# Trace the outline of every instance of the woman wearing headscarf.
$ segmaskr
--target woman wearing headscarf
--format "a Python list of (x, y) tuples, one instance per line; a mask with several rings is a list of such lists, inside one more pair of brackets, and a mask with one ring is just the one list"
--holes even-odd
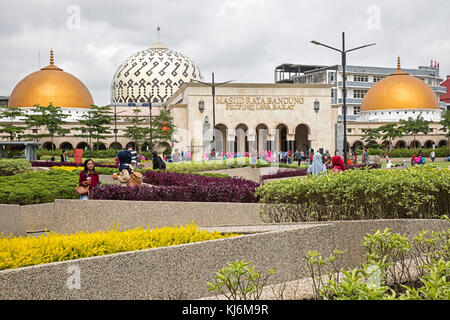
[(310, 173), (314, 175), (317, 175), (323, 172), (326, 172), (327, 170), (325, 165), (323, 164), (322, 159), (322, 155), (320, 152), (316, 152), (313, 156), (313, 160), (312, 163), (308, 168), (307, 172), (308, 174)]
[(340, 156), (336, 154), (336, 155), (332, 157), (331, 161), (333, 166), (333, 172), (341, 172), (346, 170), (346, 168), (343, 160)]

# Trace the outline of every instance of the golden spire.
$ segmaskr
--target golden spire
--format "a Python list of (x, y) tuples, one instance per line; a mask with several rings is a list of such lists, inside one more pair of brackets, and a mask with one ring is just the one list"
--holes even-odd
[(400, 70), (401, 69), (400, 64), (400, 58), (398, 55), (397, 64), (397, 70)]
[(161, 30), (159, 26), (157, 27), (158, 37), (158, 44), (160, 41), (160, 30)]
[(54, 65), (54, 62), (53, 51), (51, 48), (50, 53), (50, 65)]

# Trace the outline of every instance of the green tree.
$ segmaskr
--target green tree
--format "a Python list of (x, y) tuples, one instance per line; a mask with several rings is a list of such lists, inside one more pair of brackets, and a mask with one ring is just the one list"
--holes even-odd
[(151, 151), (153, 148), (164, 147), (166, 151), (163, 153), (171, 153), (171, 142), (178, 142), (175, 140), (171, 140), (173, 139), (173, 135), (176, 131), (176, 127), (173, 123), (173, 120), (170, 114), (170, 111), (164, 108), (162, 108), (158, 116), (152, 118), (152, 142)]
[(135, 143), (136, 152), (140, 152), (140, 147), (149, 139), (150, 131), (149, 125), (146, 123), (146, 119), (139, 116), (141, 109), (136, 107), (133, 111), (133, 117), (129, 118), (128, 116), (126, 119), (131, 125), (126, 127), (124, 131), (124, 135)]
[(20, 108), (8, 106), (0, 106), (0, 119), (7, 119), (11, 121), (7, 123), (0, 123), (0, 133), (5, 133), (9, 135), (2, 138), (7, 140), (8, 138), (12, 141), (17, 135), (19, 141), (21, 137), (21, 134), (25, 131), (26, 127), (22, 126), (14, 125), (15, 119), (23, 116), (23, 112)]
[(63, 113), (60, 107), (54, 107), (51, 103), (46, 107), (37, 105), (32, 109), (30, 114), (25, 114), (25, 121), (29, 130), (35, 128), (39, 130), (43, 126), (47, 132), (43, 133), (34, 133), (25, 135), (23, 136), (34, 138), (38, 140), (44, 137), (51, 137), (52, 149), (54, 152), (54, 143), (53, 143), (55, 135), (59, 136), (63, 136), (71, 131), (70, 129), (62, 127), (67, 122), (63, 120), (69, 116), (69, 115)]
[(405, 134), (412, 135), (413, 137), (413, 141), (415, 141), (416, 136), (421, 133), (426, 134), (424, 135), (428, 134), (429, 130), (429, 125), (430, 121), (427, 121), (422, 118), (424, 117), (419, 116), (415, 119), (409, 116), (408, 120), (400, 120), (401, 126), (399, 127)]
[(377, 140), (380, 139), (381, 135), (378, 128), (363, 128), (362, 131), (365, 135), (361, 138), (365, 143), (367, 148), (379, 148), (380, 146)]
[(88, 112), (82, 115), (78, 122), (81, 125), (72, 129), (74, 130), (82, 132), (80, 134), (76, 134), (73, 136), (77, 137), (86, 138), (87, 142), (89, 146), (90, 156), (91, 158), (92, 152), (92, 139), (93, 133), (95, 129), (94, 127), (95, 115), (95, 111), (89, 110)]
[(448, 154), (446, 155), (450, 155), (450, 110), (446, 110), (444, 114), (442, 116), (442, 120), (439, 122), (441, 125), (440, 131), (441, 130), (446, 132), (446, 136), (448, 140), (447, 142)]
[(74, 136), (81, 137), (85, 137), (88, 132), (88, 144), (92, 150), (92, 140), (96, 140), (97, 147), (101, 141), (105, 140), (110, 137), (111, 131), (110, 127), (112, 123), (114, 118), (113, 114), (111, 110), (111, 106), (100, 106), (91, 105), (91, 109), (89, 110), (87, 114), (83, 115), (81, 120), (79, 122), (82, 126), (73, 129), (86, 133), (82, 134), (76, 135)]
[(402, 129), (400, 129), (396, 123), (389, 123), (391, 124), (386, 124), (379, 127), (378, 126), (378, 130), (380, 134), (382, 139), (385, 140), (387, 139), (389, 143), (388, 146), (388, 151), (392, 151), (392, 140), (396, 138), (402, 137), (404, 133), (403, 133)]

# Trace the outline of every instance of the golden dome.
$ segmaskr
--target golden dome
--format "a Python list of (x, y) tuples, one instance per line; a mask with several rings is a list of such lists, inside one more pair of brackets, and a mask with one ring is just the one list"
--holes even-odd
[(50, 57), (50, 65), (42, 69), (27, 76), (16, 85), (11, 94), (7, 105), (17, 107), (33, 107), (34, 105), (47, 106), (51, 103), (56, 107), (85, 108), (89, 108), (93, 103), (92, 97), (88, 89), (82, 82), (72, 75), (55, 66), (53, 60), (53, 50), (51, 50)]
[(436, 96), (430, 87), (423, 81), (401, 70), (400, 65), (400, 58), (398, 58), (397, 70), (393, 73), (375, 84), (369, 89), (364, 98), (361, 105), (361, 111), (389, 110), (402, 109), (439, 109), (439, 105)]

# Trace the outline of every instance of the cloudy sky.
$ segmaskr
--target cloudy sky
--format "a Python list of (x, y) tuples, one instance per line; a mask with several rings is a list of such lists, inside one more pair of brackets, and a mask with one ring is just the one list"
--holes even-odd
[(183, 53), (198, 65), (206, 81), (210, 81), (212, 71), (217, 82), (233, 79), (237, 82), (270, 83), (274, 81), (274, 68), (283, 63), (293, 63), (331, 65), (340, 63), (340, 53), (309, 43), (312, 39), (336, 47), (341, 47), (341, 32), (345, 32), (347, 49), (374, 42), (375, 46), (349, 53), (347, 64), (354, 65), (396, 67), (396, 57), (400, 55), (403, 68), (416, 68), (420, 65), (429, 65), (431, 60), (439, 60), (441, 79), (450, 73), (450, 0), (371, 1), (359, 0), (346, 1), (326, 0), (318, 1), (284, 0), (141, 0), (114, 1), (110, 0), (35, 0), (0, 0), (0, 95), (9, 95), (16, 84), (27, 75), (49, 64), (49, 52), (52, 47), (55, 53), (55, 64), (80, 79), (90, 90), (97, 105), (109, 104), (111, 80), (116, 70), (125, 59), (138, 51), (152, 46), (157, 40), (156, 26), (161, 26), (161, 41), (171, 49)]

